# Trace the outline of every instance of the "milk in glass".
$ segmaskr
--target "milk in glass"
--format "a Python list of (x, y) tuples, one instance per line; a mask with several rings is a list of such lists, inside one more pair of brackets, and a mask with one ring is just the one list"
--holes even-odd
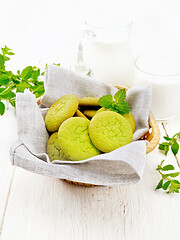
[(85, 53), (85, 61), (92, 71), (95, 77), (100, 80), (109, 83), (113, 84), (118, 85), (132, 86), (134, 78), (134, 67), (133, 58), (128, 38), (125, 34), (117, 34), (113, 37), (94, 37), (92, 36), (88, 38)]
[(155, 53), (146, 54), (139, 57), (136, 61), (136, 72), (135, 85), (141, 85), (150, 84), (152, 87), (152, 104), (151, 108), (154, 115), (157, 120), (167, 120), (175, 116), (180, 110), (180, 56), (176, 55), (163, 54)]

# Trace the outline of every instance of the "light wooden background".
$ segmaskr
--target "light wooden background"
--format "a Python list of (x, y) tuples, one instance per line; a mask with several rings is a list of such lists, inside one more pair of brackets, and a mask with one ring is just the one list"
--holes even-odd
[[(16, 119), (14, 111), (11, 109), (4, 116), (0, 118), (0, 130), (1, 134), (0, 141), (0, 240), (60, 240), (58, 239), (89, 240), (96, 239), (100, 240), (109, 239), (114, 240), (119, 239), (132, 240), (148, 240), (171, 239), (176, 240), (180, 239), (179, 229), (180, 211), (180, 196), (177, 194), (167, 194), (161, 191), (155, 191), (154, 189), (160, 178), (155, 169), (162, 159), (166, 159), (166, 163), (173, 163), (178, 170), (175, 158), (170, 154), (166, 157), (157, 149), (148, 155), (143, 179), (138, 183), (133, 185), (109, 188), (105, 187), (85, 187), (75, 186), (60, 180), (34, 174), (10, 165), (8, 150), (10, 145), (16, 138)], [(162, 136), (167, 134), (171, 135), (180, 130), (180, 115), (174, 119), (163, 125), (159, 124)]]

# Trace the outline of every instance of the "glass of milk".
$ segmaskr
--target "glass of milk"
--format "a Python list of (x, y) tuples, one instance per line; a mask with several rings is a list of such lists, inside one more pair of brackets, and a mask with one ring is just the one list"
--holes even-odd
[(164, 121), (169, 119), (175, 116), (180, 110), (180, 54), (174, 53), (175, 54), (165, 52), (161, 53), (155, 52), (157, 53), (150, 53), (139, 56), (136, 60), (135, 63), (136, 68), (135, 85), (147, 84), (151, 84), (152, 88), (152, 105), (151, 109), (156, 119), (160, 121)]
[(86, 73), (90, 70), (92, 75), (98, 80), (101, 81), (116, 85), (132, 86), (134, 79), (134, 61), (132, 52), (129, 41), (129, 34), (132, 23), (132, 21), (123, 19), (111, 19), (109, 18), (105, 19), (99, 18), (101, 19), (96, 19), (89, 21), (85, 21), (85, 30), (83, 31), (81, 40), (79, 45), (77, 63), (75, 68), (85, 73)]

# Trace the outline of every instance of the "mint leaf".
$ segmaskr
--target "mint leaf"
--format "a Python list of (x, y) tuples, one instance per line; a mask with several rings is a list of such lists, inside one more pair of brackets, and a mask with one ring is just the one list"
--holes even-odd
[(126, 95), (126, 90), (124, 89), (120, 89), (115, 95), (114, 97), (116, 101), (116, 103), (115, 108), (118, 109), (119, 113), (122, 114), (126, 114), (130, 112), (130, 108), (128, 103), (125, 101)]
[(10, 51), (12, 50), (5, 45), (5, 47), (3, 48), (1, 48), (3, 55), (3, 56), (8, 55), (14, 55), (14, 53)]
[(4, 58), (2, 54), (0, 54), (0, 68), (3, 69), (6, 67), (4, 66), (5, 62)]
[(0, 93), (0, 97), (4, 97), (10, 92), (11, 92), (14, 87), (13, 83), (12, 85), (11, 85), (6, 88), (5, 89), (5, 90)]
[(168, 141), (173, 139), (165, 136), (163, 138)]
[(162, 189), (167, 190), (167, 189), (171, 183), (171, 181), (166, 181), (168, 182), (164, 183), (164, 186), (163, 184)]
[(39, 88), (39, 85), (35, 85), (30, 87), (30, 91), (35, 92), (33, 91), (37, 91), (35, 90)]
[(0, 102), (0, 115), (3, 115), (5, 111), (5, 107), (4, 103)]
[(12, 52), (8, 52), (7, 55), (16, 55)]
[(5, 56), (4, 55), (4, 59), (5, 61), (9, 61), (11, 59), (9, 57)]
[[(41, 74), (40, 69), (35, 66), (28, 66), (22, 70), (22, 72), (21, 73), (18, 69), (16, 74), (14, 74), (10, 71), (7, 71), (5, 65), (6, 61), (10, 60), (10, 56), (14, 54), (11, 49), (6, 46), (2, 47), (4, 48), (1, 48), (2, 52), (0, 54), (0, 109), (0, 115), (4, 114), (5, 110), (5, 106), (3, 102), (1, 102), (1, 98), (7, 101), (14, 107), (15, 107), (15, 100), (16, 92), (23, 92), (26, 88), (28, 89), (35, 94), (36, 97), (42, 96), (44, 93), (44, 83), (43, 81), (39, 81), (38, 78)], [(58, 66), (61, 64), (57, 64)]]
[(7, 88), (4, 87), (0, 87), (0, 93), (1, 93)]
[(15, 98), (13, 98), (9, 100), (10, 104), (14, 107), (15, 107)]
[(111, 107), (112, 103), (113, 103), (113, 99), (112, 95), (108, 94), (109, 95), (106, 95), (100, 98), (98, 102), (101, 107), (107, 108)]
[(31, 78), (35, 80), (37, 80), (40, 75), (40, 69), (38, 68), (37, 70), (33, 70), (32, 75), (31, 73)]
[(180, 141), (180, 132), (174, 135), (177, 136), (177, 137)]
[(121, 110), (120, 111), (121, 114), (126, 114), (130, 112), (130, 108), (127, 102), (123, 101), (119, 101), (119, 105)]
[(126, 90), (125, 89), (121, 89), (117, 92), (116, 93), (114, 96), (114, 99), (117, 101), (122, 100), (120, 101), (124, 101), (126, 97)]
[(160, 146), (158, 147), (160, 150), (164, 150), (165, 148), (165, 146), (169, 146), (169, 143), (164, 142), (158, 145)]
[(179, 181), (177, 180), (172, 180), (171, 183), (168, 193), (176, 193), (174, 192), (179, 193), (180, 185)]
[(37, 98), (43, 95), (44, 93), (44, 85), (39, 85), (37, 89), (34, 91), (32, 92), (35, 94), (36, 98)]
[(1, 75), (0, 76), (0, 85), (8, 85), (9, 81), (10, 82), (8, 74), (3, 74)]
[(126, 92), (125, 89), (120, 89), (119, 92), (118, 90), (114, 96), (115, 102), (110, 94), (104, 96), (99, 99), (98, 103), (103, 107), (106, 109), (108, 109), (117, 112), (121, 114), (126, 114), (130, 112), (130, 108), (128, 104), (125, 100), (126, 96)]
[(41, 76), (44, 76), (45, 75), (45, 71), (41, 73)]
[(156, 187), (156, 189), (160, 189), (162, 187), (163, 183), (163, 179), (161, 179)]
[(25, 82), (20, 82), (22, 83), (17, 84), (17, 87), (16, 92), (25, 92), (23, 91), (31, 86), (31, 85)]
[(177, 180), (172, 180), (172, 182), (178, 185), (180, 185), (180, 182)]
[(32, 66), (29, 66), (24, 69), (23, 70), (21, 74), (21, 77), (24, 79), (29, 79), (31, 77), (32, 71), (33, 71)]
[(173, 166), (169, 164), (169, 165), (164, 166), (162, 169), (163, 171), (174, 170), (174, 166)]
[[(168, 189), (167, 193), (179, 193), (180, 186), (180, 182), (176, 179), (170, 179), (169, 177), (173, 178), (178, 176), (180, 173), (180, 172), (178, 172), (163, 174), (162, 171), (165, 171), (174, 170), (174, 166), (170, 164), (166, 165), (167, 166), (162, 166), (162, 165), (164, 161), (164, 159), (159, 166), (158, 164), (158, 166), (156, 170), (158, 171), (162, 178), (158, 184), (156, 188), (157, 189), (163, 188), (161, 189), (166, 190)], [(166, 182), (163, 184), (164, 179)]]
[(108, 110), (113, 111), (119, 113), (119, 109), (118, 111), (115, 107), (111, 106), (108, 108)]
[(158, 164), (158, 168), (157, 166), (156, 170), (162, 170), (162, 166), (161, 168)]
[(170, 176), (168, 177), (177, 177), (180, 173), (180, 172), (178, 172), (174, 173), (167, 174), (168, 176), (166, 177)]
[(174, 142), (171, 147), (171, 149), (174, 155), (176, 155), (178, 152), (179, 148), (179, 144), (176, 142)]
[(1, 98), (8, 100), (15, 97), (16, 96), (14, 92), (10, 91), (9, 91), (7, 92), (6, 92), (1, 95), (0, 94)]
[(171, 147), (171, 150), (175, 156), (178, 153), (179, 149), (179, 145), (177, 141), (179, 141), (180, 139), (180, 132), (178, 133), (176, 133), (172, 138), (164, 136), (164, 139), (168, 142), (164, 142), (160, 144), (159, 145), (159, 149), (164, 151), (164, 152), (166, 156), (168, 152), (170, 147)]
[(169, 150), (169, 146), (168, 145), (164, 147), (166, 148), (163, 150), (165, 150), (165, 154), (166, 156)]
[(8, 48), (5, 44), (4, 48), (1, 48), (3, 55), (6, 55), (8, 52), (9, 51), (12, 49)]
[(158, 148), (161, 150), (164, 150), (166, 156), (169, 150), (169, 143), (163, 142), (161, 145), (160, 143)]

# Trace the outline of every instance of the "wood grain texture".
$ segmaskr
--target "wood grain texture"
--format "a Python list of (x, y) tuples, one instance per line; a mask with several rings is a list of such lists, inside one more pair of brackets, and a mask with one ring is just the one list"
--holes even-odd
[(14, 169), (11, 165), (9, 159), (9, 148), (11, 144), (11, 143), (16, 139), (11, 136), (16, 137), (16, 130), (17, 132), (16, 125), (15, 114), (14, 110), (10, 109), (11, 110), (7, 111), (5, 115), (1, 116), (0, 117), (0, 233), (1, 231), (7, 203), (11, 184), (13, 179)]
[[(155, 169), (164, 156), (157, 148), (147, 156), (147, 162), (143, 178), (139, 183), (132, 185), (111, 188), (103, 187), (94, 187), (90, 188), (86, 187), (76, 186), (63, 181), (42, 176), (31, 173), (17, 167), (15, 174), (8, 203), (2, 231), (1, 240), (31, 240), (54, 240), (58, 239), (89, 240), (96, 239), (100, 240), (113, 239), (131, 240), (170, 239), (179, 239), (178, 221), (180, 213), (180, 203), (178, 195), (169, 195), (161, 191), (154, 190), (160, 178)], [(166, 159), (167, 163), (174, 161), (173, 156), (169, 155)], [(159, 126), (163, 136), (165, 134), (162, 126)]]

